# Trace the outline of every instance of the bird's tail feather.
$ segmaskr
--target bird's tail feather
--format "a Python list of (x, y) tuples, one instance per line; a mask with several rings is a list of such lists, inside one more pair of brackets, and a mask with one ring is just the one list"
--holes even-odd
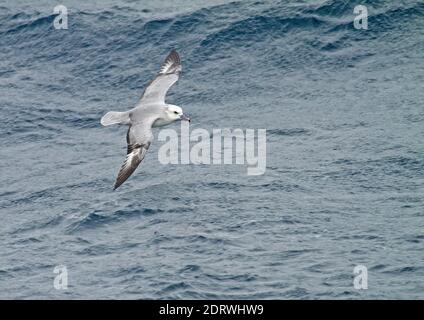
[(114, 124), (129, 124), (130, 120), (129, 116), (129, 112), (119, 112), (111, 111), (107, 113), (101, 118), (100, 123), (104, 126), (108, 126)]

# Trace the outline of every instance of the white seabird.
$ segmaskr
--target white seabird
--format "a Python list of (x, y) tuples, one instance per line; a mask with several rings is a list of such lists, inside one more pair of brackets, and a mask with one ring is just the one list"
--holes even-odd
[(165, 103), (165, 97), (169, 89), (178, 79), (182, 69), (180, 59), (178, 53), (173, 49), (163, 63), (157, 76), (149, 83), (145, 89), (141, 99), (133, 109), (125, 112), (120, 112), (110, 111), (103, 116), (100, 121), (103, 126), (108, 126), (114, 124), (124, 124), (129, 126), (127, 133), (127, 156), (119, 172), (114, 185), (114, 190), (127, 180), (135, 170), (144, 158), (147, 151), (154, 138), (152, 131), (152, 127), (164, 126), (178, 120), (185, 120), (190, 121), (190, 118), (185, 115), (181, 107), (174, 105)]

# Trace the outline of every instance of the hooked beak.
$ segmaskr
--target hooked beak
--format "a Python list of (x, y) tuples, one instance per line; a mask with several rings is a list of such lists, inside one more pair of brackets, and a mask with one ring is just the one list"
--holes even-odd
[(190, 122), (191, 121), (190, 116), (189, 118), (186, 114), (182, 114), (180, 117), (180, 120), (184, 120)]

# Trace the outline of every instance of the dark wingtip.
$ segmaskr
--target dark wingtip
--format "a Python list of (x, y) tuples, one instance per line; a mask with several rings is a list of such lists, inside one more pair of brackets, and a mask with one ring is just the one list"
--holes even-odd
[(161, 68), (159, 74), (167, 74), (176, 73), (180, 71), (181, 71), (181, 61), (179, 55), (175, 49), (172, 49), (165, 59), (161, 66)]
[(174, 49), (172, 49), (168, 56), (169, 59), (171, 59), (177, 63), (180, 63), (180, 58), (178, 52)]
[(116, 179), (114, 186), (113, 187), (113, 191), (114, 191), (123, 183), (121, 183), (117, 180)]

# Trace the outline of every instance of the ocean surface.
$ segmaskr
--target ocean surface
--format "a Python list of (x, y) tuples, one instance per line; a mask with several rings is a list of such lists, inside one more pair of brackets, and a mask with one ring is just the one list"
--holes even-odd
[[(424, 1), (321, 1), (174, 1), (64, 1), (68, 11), (68, 30), (54, 29), (56, 1), (2, 0), (0, 4), (0, 151), (0, 299), (406, 299), (424, 299)], [(172, 47), (180, 53), (184, 70), (179, 81), (171, 90), (166, 101), (181, 106), (192, 117), (191, 128), (267, 129), (267, 159), (265, 175), (247, 176), (245, 165), (160, 164), (157, 151), (165, 142), (155, 141), (135, 174), (115, 192), (111, 189), (126, 152), (125, 126), (101, 127), (99, 118), (109, 110), (123, 111), (132, 108)], [(354, 6), (368, 6), (368, 30), (354, 28)], [(354, 289), (354, 269), (358, 264), (367, 267), (368, 290)], [(67, 267), (68, 289), (55, 289), (55, 266)], [(179, 124), (168, 126), (180, 132)]]

